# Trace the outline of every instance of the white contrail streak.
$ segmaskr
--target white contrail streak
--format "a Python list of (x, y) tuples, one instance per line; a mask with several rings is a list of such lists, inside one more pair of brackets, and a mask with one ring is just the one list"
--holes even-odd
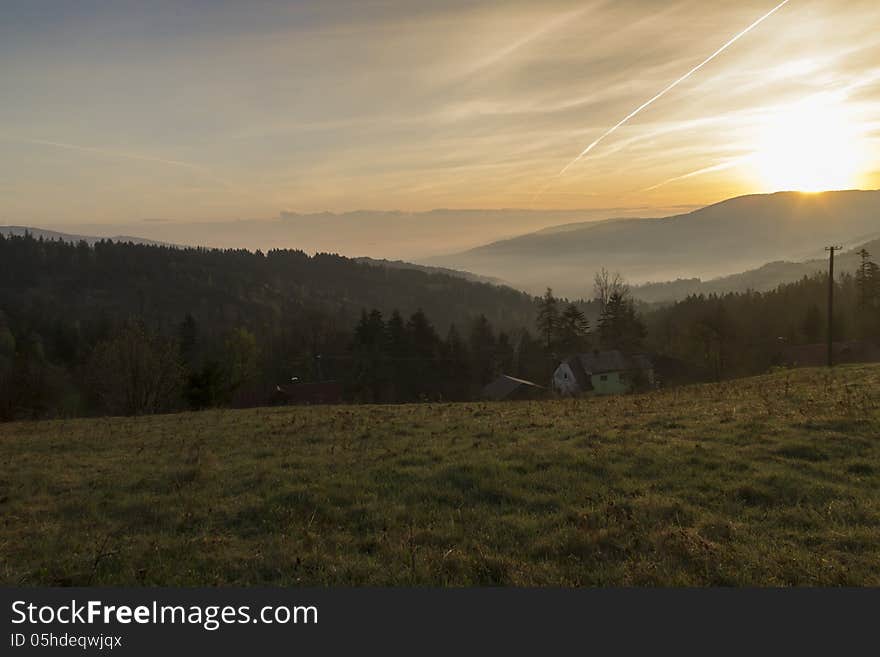
[(0, 134), (0, 141), (4, 141), (42, 146), (137, 161), (160, 164), (186, 169), (197, 173), (204, 179), (210, 181), (219, 186), (254, 199), (260, 198), (255, 195), (224, 179), (217, 176), (207, 167), (190, 162), (135, 153), (49, 140), (18, 137)]
[(101, 148), (47, 140), (15, 137), (0, 135), (0, 140), (71, 150), (133, 160), (158, 163), (190, 169), (196, 171), (207, 173), (207, 169), (199, 165), (183, 161), (112, 150)]
[(743, 37), (786, 5), (791, 0), (785, 0), (759, 18), (746, 28), (733, 37), (717, 50), (699, 64), (670, 84), (661, 91), (638, 107), (609, 129), (594, 141), (560, 171), (557, 177), (562, 176), (568, 169), (586, 156), (601, 142), (630, 120), (663, 96), (704, 67)]
[(748, 158), (743, 156), (718, 164), (706, 167), (681, 175), (673, 177), (639, 191), (646, 192), (652, 191), (671, 183), (692, 178), (709, 173), (726, 170), (738, 165)]

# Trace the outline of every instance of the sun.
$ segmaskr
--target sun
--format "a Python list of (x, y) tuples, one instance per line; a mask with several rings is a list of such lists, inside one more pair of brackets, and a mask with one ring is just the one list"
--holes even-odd
[(758, 146), (751, 158), (755, 171), (766, 191), (788, 191), (819, 192), (829, 190), (849, 189), (857, 186), (865, 166), (864, 139), (859, 124), (847, 110), (845, 103), (838, 99), (818, 96), (775, 109), (762, 124), (757, 139)]

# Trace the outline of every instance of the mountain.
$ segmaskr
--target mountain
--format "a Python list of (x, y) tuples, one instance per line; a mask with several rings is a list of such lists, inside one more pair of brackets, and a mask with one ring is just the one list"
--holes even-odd
[[(92, 245), (103, 240), (107, 240), (115, 242), (146, 245), (179, 246), (165, 242), (161, 242), (127, 235), (119, 235), (104, 237), (68, 233), (32, 227), (20, 226), (0, 226), (0, 235), (9, 236), (24, 236), (29, 235), (36, 239), (55, 240), (71, 243), (83, 242)], [(490, 283), (496, 285), (504, 285), (504, 282), (499, 279), (477, 275), (470, 272), (440, 267), (434, 267), (397, 260), (378, 259), (366, 257), (358, 257), (351, 260), (358, 263), (397, 269), (408, 269), (431, 274), (441, 274), (479, 283)]]
[(301, 251), (274, 250), (263, 253), (238, 250), (196, 249), (108, 241), (89, 245), (67, 240), (38, 240), (35, 235), (5, 237), (0, 230), (0, 308), (10, 322), (24, 330), (42, 326), (41, 334), (52, 334), (56, 324), (75, 327), (80, 332), (87, 324), (112, 323), (140, 315), (159, 327), (176, 326), (188, 312), (215, 332), (240, 326), (268, 336), (297, 325), (324, 332), (323, 321), (349, 331), (364, 309), (377, 308), (387, 315), (397, 308), (406, 317), (422, 308), (444, 336), (452, 322), (467, 331), (471, 321), (483, 314), (499, 329), (511, 330), (534, 324), (535, 302), (528, 294), (507, 287), (467, 280), (458, 275), (363, 263), (337, 255), (321, 254), (310, 256)]
[(425, 264), (467, 270), (502, 279), (514, 286), (537, 294), (549, 285), (562, 295), (580, 297), (591, 293), (593, 273), (603, 267), (620, 272), (632, 283), (699, 277), (708, 278), (731, 275), (784, 259), (798, 261), (821, 257), (826, 244), (856, 245), (880, 235), (880, 191), (840, 191), (814, 194), (791, 192), (737, 197), (692, 212), (661, 218), (613, 219), (587, 223), (568, 223), (458, 253), (424, 260)]
[(37, 239), (41, 238), (45, 240), (59, 240), (65, 242), (76, 243), (83, 241), (90, 245), (103, 240), (109, 240), (117, 242), (147, 245), (153, 245), (174, 246), (169, 243), (125, 235), (117, 235), (100, 237), (92, 235), (82, 235), (24, 226), (0, 226), (0, 235), (9, 236), (22, 236), (29, 235)]
[[(89, 223), (47, 227), (52, 229), (106, 237), (122, 234), (135, 234), (147, 239), (185, 245), (221, 248), (245, 248), (253, 251), (283, 248), (297, 249), (309, 253), (336, 253), (347, 256), (409, 261), (472, 248), (490, 242), (520, 235), (550, 226), (605, 219), (611, 212), (621, 216), (634, 216), (645, 213), (643, 208), (612, 209), (557, 210), (485, 209), (437, 209), (421, 212), (385, 211), (369, 211), (302, 213), (282, 212), (278, 218), (203, 222), (178, 222), (153, 219), (114, 224)], [(668, 212), (679, 212), (689, 208), (670, 208)]]
[[(633, 295), (640, 300), (649, 303), (664, 303), (680, 300), (690, 295), (702, 294), (706, 295), (748, 291), (765, 292), (775, 289), (782, 284), (794, 282), (804, 277), (828, 270), (828, 257), (796, 262), (779, 261), (768, 263), (758, 268), (732, 275), (706, 280), (694, 278), (638, 285), (633, 287)], [(845, 272), (854, 273), (860, 263), (859, 251), (863, 248), (876, 257), (880, 254), (880, 240), (874, 240), (837, 255), (835, 259), (835, 271), (838, 275)]]

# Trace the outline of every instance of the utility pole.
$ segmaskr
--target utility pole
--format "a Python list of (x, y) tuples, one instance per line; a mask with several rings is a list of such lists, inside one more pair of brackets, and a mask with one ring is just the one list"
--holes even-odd
[(835, 251), (841, 250), (843, 246), (834, 245), (825, 247), (825, 250), (829, 252), (828, 296), (827, 337), (827, 364), (829, 368), (833, 366), (833, 311), (834, 289), (834, 257)]

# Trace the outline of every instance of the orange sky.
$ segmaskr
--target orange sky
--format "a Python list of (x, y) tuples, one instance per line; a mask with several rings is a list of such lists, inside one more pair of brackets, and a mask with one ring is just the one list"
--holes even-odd
[(408, 2), (183, 2), (167, 12), (144, 8), (144, 3), (75, 3), (54, 12), (40, 3), (14, 0), (0, 29), (0, 84), (5, 91), (0, 116), (0, 223), (34, 223), (221, 220), (277, 216), (281, 212), (361, 209), (662, 207), (708, 203), (739, 194), (793, 188), (880, 187), (877, 108), (880, 103), (880, 41), (876, 1), (793, 0), (705, 67), (640, 113), (559, 177), (559, 171), (599, 135), (776, 5), (771, 1), (447, 2), (436, 8)]

